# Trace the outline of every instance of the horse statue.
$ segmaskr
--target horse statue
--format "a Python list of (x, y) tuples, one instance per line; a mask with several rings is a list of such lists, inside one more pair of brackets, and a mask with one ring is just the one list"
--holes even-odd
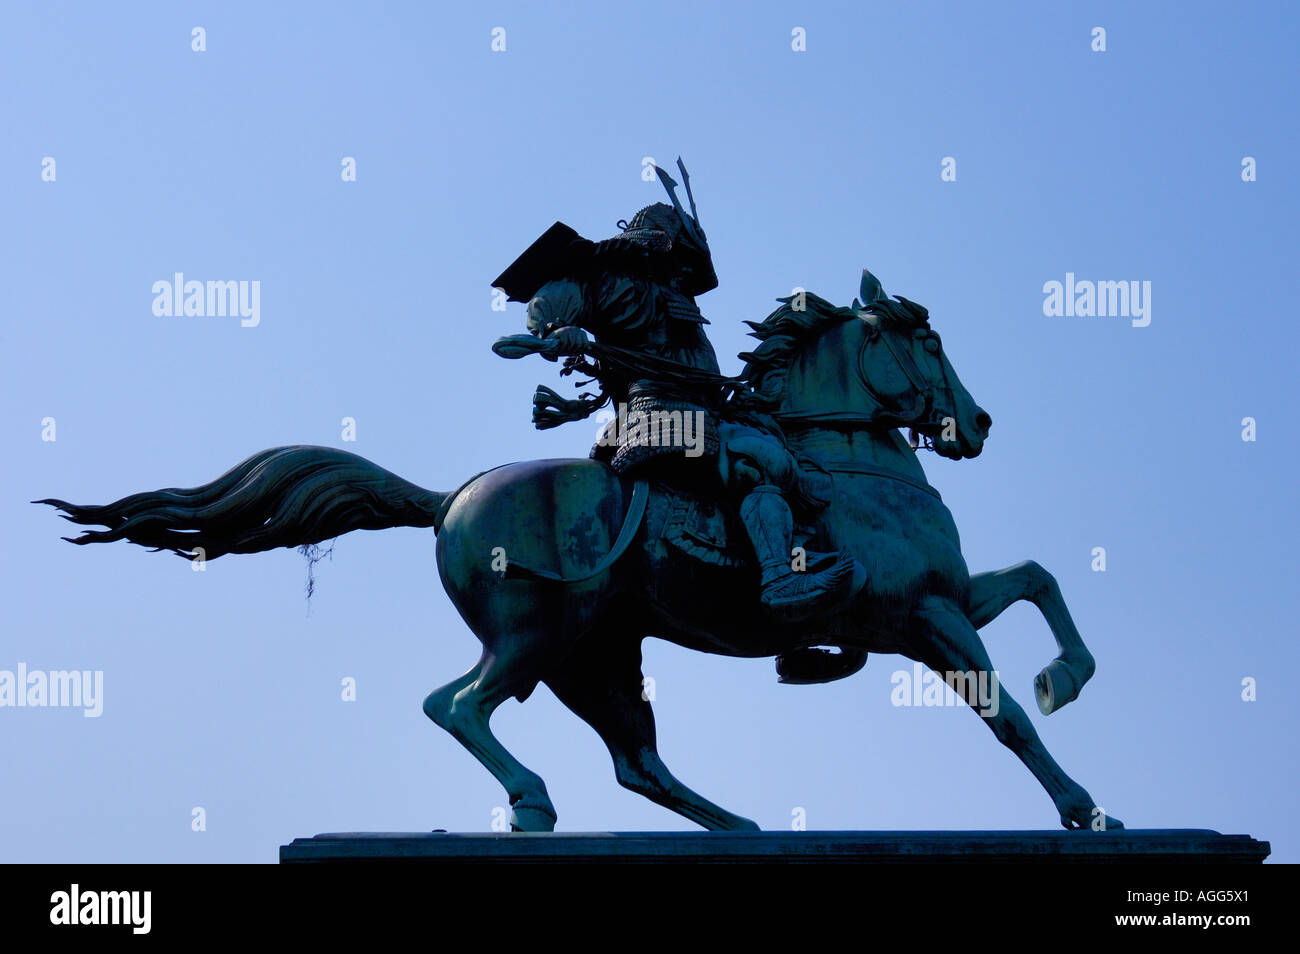
[[(673, 777), (657, 751), (652, 708), (642, 689), (641, 642), (651, 635), (703, 652), (742, 657), (779, 656), (783, 682), (822, 682), (860, 671), (870, 653), (896, 653), (927, 666), (957, 691), (1046, 789), (1065, 828), (1122, 829), (1052, 758), (1024, 710), (1000, 686), (995, 706), (977, 691), (997, 675), (977, 631), (1021, 599), (1040, 608), (1060, 652), (1033, 681), (1039, 709), (1047, 715), (1075, 699), (1096, 668), (1053, 577), (1036, 562), (970, 575), (951, 513), (926, 478), (917, 453), (921, 444), (954, 461), (979, 456), (992, 422), (960, 382), (923, 307), (887, 297), (870, 273), (863, 273), (862, 302), (839, 308), (812, 294), (783, 302), (764, 322), (750, 323), (759, 342), (736, 382), (780, 424), (792, 453), (832, 475), (832, 499), (796, 536), (810, 547), (853, 554), (867, 574), (849, 604), (822, 618), (788, 624), (758, 612), (758, 571), (731, 514), (697, 491), (617, 475), (605, 462), (587, 459), (534, 460), (499, 465), (448, 493), (425, 490), (353, 453), (326, 447), (288, 446), (257, 453), (205, 486), (135, 494), (101, 507), (44, 499), (73, 523), (106, 527), (68, 540), (78, 545), (123, 540), (190, 558), (313, 545), (353, 530), (409, 526), (435, 529), (438, 572), (452, 602), (483, 648), (477, 664), (424, 699), (423, 711), (474, 755), (507, 790), (516, 831), (552, 831), (558, 817), (542, 778), (519, 762), (492, 733), (489, 717), (510, 696), (524, 702), (540, 681), (600, 735), (611, 754), (618, 783), (711, 830), (756, 830), (758, 825), (705, 799)], [(501, 340), (498, 354), (546, 353), (549, 342)]]

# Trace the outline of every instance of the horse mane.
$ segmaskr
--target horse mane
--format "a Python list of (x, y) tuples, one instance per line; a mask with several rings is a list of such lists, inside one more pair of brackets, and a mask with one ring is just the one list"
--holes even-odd
[[(836, 306), (810, 292), (776, 299), (782, 304), (761, 322), (744, 322), (753, 329), (750, 334), (761, 342), (753, 351), (740, 353), (739, 358), (746, 363), (740, 377), (753, 388), (746, 401), (759, 409), (771, 409), (778, 406), (784, 393), (788, 371), (794, 358), (808, 341), (827, 329), (859, 316), (853, 309)], [(797, 297), (801, 298), (801, 309), (792, 306)]]
[[(758, 410), (770, 410), (779, 406), (785, 390), (788, 371), (795, 357), (809, 341), (830, 328), (849, 320), (870, 314), (877, 317), (887, 326), (929, 327), (927, 309), (900, 296), (894, 296), (895, 300), (882, 296), (861, 305), (855, 298), (852, 308), (836, 306), (809, 291), (778, 299), (780, 306), (761, 322), (744, 322), (753, 329), (749, 334), (761, 341), (753, 351), (738, 354), (745, 364), (740, 376), (753, 390), (745, 396), (744, 403)], [(798, 296), (803, 307), (797, 308), (792, 304)]]

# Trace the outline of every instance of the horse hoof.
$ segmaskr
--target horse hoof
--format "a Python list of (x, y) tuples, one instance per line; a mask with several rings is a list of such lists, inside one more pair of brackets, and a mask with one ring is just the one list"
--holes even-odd
[(510, 818), (511, 829), (515, 832), (553, 832), (556, 822), (556, 817), (541, 809), (528, 807), (517, 807), (512, 810)]
[(1117, 818), (1107, 815), (1099, 810), (1094, 810), (1097, 814), (1090, 813), (1090, 818), (1076, 817), (1062, 813), (1060, 820), (1063, 827), (1068, 830), (1117, 831), (1125, 830), (1124, 824)]
[(1055, 659), (1043, 669), (1034, 680), (1035, 695), (1040, 711), (1045, 715), (1049, 715), (1076, 699), (1081, 688), (1081, 681), (1077, 680), (1069, 666), (1059, 659)]

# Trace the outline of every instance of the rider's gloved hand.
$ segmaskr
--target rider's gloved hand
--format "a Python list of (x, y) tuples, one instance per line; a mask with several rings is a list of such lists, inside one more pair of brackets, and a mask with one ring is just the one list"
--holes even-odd
[(589, 341), (587, 333), (581, 328), (576, 326), (566, 326), (557, 329), (547, 336), (545, 341), (548, 346), (543, 355), (553, 360), (559, 356), (583, 354)]

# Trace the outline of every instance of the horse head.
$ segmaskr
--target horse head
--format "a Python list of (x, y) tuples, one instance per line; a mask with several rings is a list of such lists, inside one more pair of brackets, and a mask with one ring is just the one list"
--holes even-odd
[(813, 427), (884, 429), (906, 427), (927, 438), (934, 450), (949, 459), (974, 458), (980, 453), (993, 421), (962, 385), (931, 325), (925, 308), (900, 296), (890, 299), (871, 272), (864, 270), (861, 286), (862, 302), (855, 299), (851, 308), (839, 308), (808, 292), (782, 299), (783, 305), (761, 323), (749, 323), (762, 345), (741, 357), (748, 362), (745, 373), (761, 405), (787, 428)]

